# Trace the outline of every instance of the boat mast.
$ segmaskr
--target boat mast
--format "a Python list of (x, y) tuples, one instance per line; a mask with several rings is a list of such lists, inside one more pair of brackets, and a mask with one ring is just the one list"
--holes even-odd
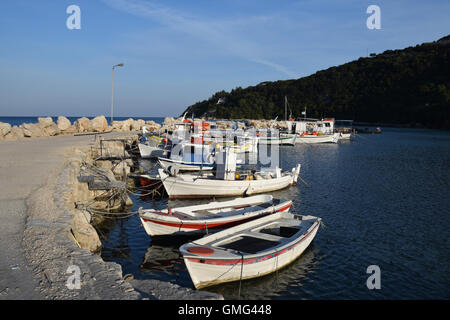
[(203, 176), (203, 165), (204, 149), (204, 133), (203, 126), (204, 128), (203, 120), (202, 118), (201, 126), (202, 138), (201, 142), (202, 146), (201, 163), (200, 171), (200, 175)]
[(287, 121), (287, 96), (285, 96), (285, 121)]

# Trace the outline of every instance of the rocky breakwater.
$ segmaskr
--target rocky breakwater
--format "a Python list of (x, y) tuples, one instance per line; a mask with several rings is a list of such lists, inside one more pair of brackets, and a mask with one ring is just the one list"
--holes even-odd
[[(214, 124), (217, 129), (221, 130), (225, 130), (234, 128), (239, 129), (244, 129), (250, 127), (257, 129), (266, 129), (270, 128), (281, 129), (287, 129), (288, 125), (286, 121), (264, 120), (255, 120), (251, 119), (237, 120), (214, 119)], [(184, 120), (181, 118), (175, 119), (171, 117), (166, 117), (163, 122), (161, 128), (157, 131), (161, 132), (173, 130), (175, 129), (175, 125), (180, 123)], [(194, 121), (197, 122), (208, 122), (208, 120), (204, 118), (195, 118)]]
[(100, 115), (90, 120), (86, 117), (80, 118), (71, 123), (69, 119), (63, 116), (58, 116), (56, 124), (51, 117), (38, 117), (38, 123), (24, 123), (19, 126), (12, 126), (7, 123), (0, 122), (0, 140), (8, 140), (12, 141), (27, 138), (34, 138), (55, 136), (62, 135), (70, 135), (84, 133), (99, 133), (112, 131), (115, 132), (121, 132), (140, 131), (145, 126), (151, 131), (158, 131), (162, 126), (153, 121), (145, 121), (141, 119), (135, 120), (131, 118), (124, 121), (114, 121), (110, 127), (104, 115)]

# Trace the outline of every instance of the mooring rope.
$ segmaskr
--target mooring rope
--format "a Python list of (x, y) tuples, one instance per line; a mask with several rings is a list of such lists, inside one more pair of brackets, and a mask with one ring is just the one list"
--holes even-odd
[(299, 175), (298, 176), (298, 177), (309, 189), (310, 185)]
[(105, 218), (118, 219), (125, 219), (130, 217), (139, 213), (139, 211), (119, 212), (108, 212), (97, 210), (90, 208), (83, 209), (95, 215), (99, 215)]
[(240, 276), (239, 285), (238, 298), (240, 301), (241, 289), (242, 278), (243, 270), (243, 266), (244, 258), (242, 252), (239, 251), (239, 253), (241, 256), (241, 267)]

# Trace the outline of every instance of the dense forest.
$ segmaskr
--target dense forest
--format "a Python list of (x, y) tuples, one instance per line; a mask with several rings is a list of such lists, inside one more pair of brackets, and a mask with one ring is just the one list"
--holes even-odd
[(449, 117), (450, 97), (450, 35), (437, 41), (399, 50), (389, 50), (377, 55), (373, 54), (345, 64), (320, 71), (312, 75), (295, 80), (265, 82), (244, 89), (239, 87), (229, 92), (219, 91), (207, 100), (194, 104), (186, 109), (188, 116), (205, 117), (220, 119), (274, 119), (277, 115), (279, 120), (285, 118), (285, 95), (288, 99), (289, 112), (294, 117), (301, 117), (301, 112), (307, 107), (307, 116), (316, 118), (331, 117), (338, 119), (350, 119), (361, 122), (424, 125), (429, 127), (450, 129)]

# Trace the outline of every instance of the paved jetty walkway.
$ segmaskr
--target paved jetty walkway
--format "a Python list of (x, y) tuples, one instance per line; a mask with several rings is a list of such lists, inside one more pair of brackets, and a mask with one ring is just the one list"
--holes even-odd
[[(78, 247), (63, 233), (70, 217), (62, 206), (64, 202), (58, 194), (69, 188), (65, 179), (71, 171), (67, 164), (67, 148), (93, 146), (97, 143), (94, 135), (62, 136), (44, 138), (27, 139), (16, 141), (0, 141), (0, 299), (104, 299), (108, 300), (123, 299), (170, 299), (185, 300), (224, 299), (220, 294), (194, 290), (159, 280), (133, 280), (132, 284), (123, 280), (121, 266), (112, 262), (105, 262), (98, 256)], [(81, 279), (83, 283), (80, 290), (69, 290), (66, 286), (67, 279), (66, 269), (69, 262), (80, 267), (82, 271)], [(101, 135), (106, 138), (115, 138), (131, 134), (118, 132)]]
[(0, 268), (0, 299), (43, 299), (38, 289), (39, 285), (34, 278), (30, 268), (27, 264), (22, 246), (23, 235), (25, 228), (27, 213), (26, 200), (31, 194), (43, 185), (51, 174), (57, 174), (64, 164), (64, 151), (69, 147), (94, 145), (95, 135), (85, 135), (83, 136), (63, 136), (44, 138), (37, 138), (14, 141), (0, 141)]

